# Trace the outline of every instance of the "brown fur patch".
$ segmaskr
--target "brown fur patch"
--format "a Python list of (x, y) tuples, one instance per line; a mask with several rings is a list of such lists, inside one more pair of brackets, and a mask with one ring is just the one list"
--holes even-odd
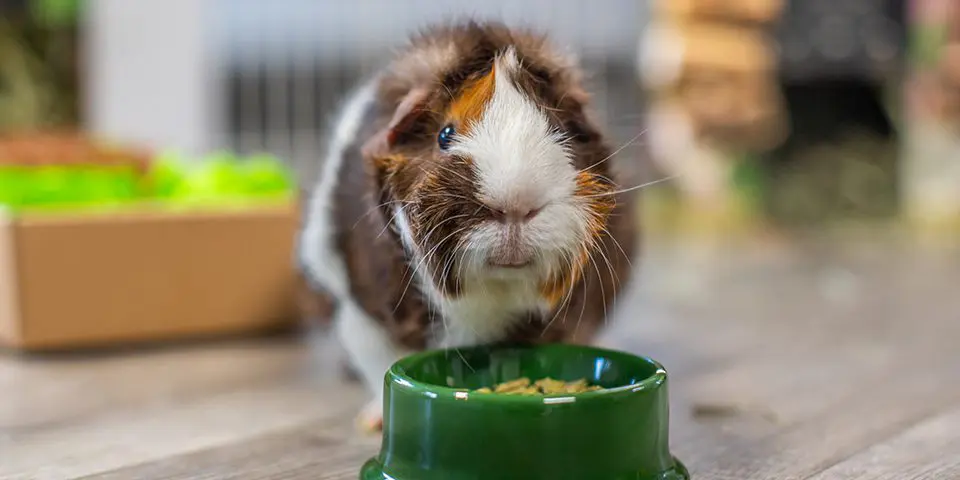
[(426, 268), (429, 268), (439, 290), (450, 296), (458, 295), (461, 287), (459, 278), (453, 270), (463, 234), (484, 220), (479, 214), (483, 207), (475, 198), (477, 181), (472, 160), (460, 157), (452, 157), (438, 172), (426, 174), (418, 189), (418, 199), (410, 208), (411, 220), (415, 234), (419, 234), (417, 240), (424, 250)]
[(392, 168), (403, 162), (402, 157), (394, 155), (380, 158), (381, 165), (357, 161), (360, 157), (359, 145), (354, 145), (348, 151), (335, 193), (336, 243), (344, 258), (350, 279), (351, 295), (365, 311), (379, 322), (400, 345), (414, 350), (427, 347), (431, 329), (431, 319), (427, 305), (411, 285), (412, 277), (402, 245), (389, 227), (389, 213), (393, 203), (382, 204), (383, 197), (379, 195), (377, 177), (372, 172), (381, 166)]

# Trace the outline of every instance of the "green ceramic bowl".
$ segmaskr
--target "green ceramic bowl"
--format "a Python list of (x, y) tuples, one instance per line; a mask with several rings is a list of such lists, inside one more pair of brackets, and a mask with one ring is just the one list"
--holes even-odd
[[(384, 427), (381, 452), (362, 467), (361, 480), (689, 480), (685, 467), (671, 455), (668, 444), (669, 414), (666, 371), (657, 361), (621, 352), (573, 345), (550, 345), (535, 347), (477, 348), (419, 353), (398, 361), (385, 376)], [(569, 381), (584, 378), (605, 390), (560, 396), (521, 396), (469, 391), (522, 377), (534, 380), (546, 377)]]

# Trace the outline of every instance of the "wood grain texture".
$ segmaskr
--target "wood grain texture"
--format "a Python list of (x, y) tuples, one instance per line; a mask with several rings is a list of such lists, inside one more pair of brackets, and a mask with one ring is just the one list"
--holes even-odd
[[(653, 243), (636, 291), (617, 307), (621, 316), (604, 337), (603, 344), (652, 356), (663, 362), (671, 374), (672, 447), (698, 480), (960, 480), (960, 328), (960, 254), (871, 239), (858, 242), (816, 241), (771, 245)], [(338, 353), (326, 339), (281, 337), (82, 356), (0, 357), (0, 479), (355, 479), (358, 467), (378, 449), (377, 438), (359, 436), (353, 429), (353, 416), (367, 398), (358, 385), (341, 381)]]
[(117, 480), (139, 478), (164, 479), (243, 479), (252, 478), (275, 479), (355, 479), (359, 465), (375, 454), (378, 444), (369, 439), (358, 439), (353, 437), (353, 433), (336, 428), (327, 423), (321, 422), (257, 436), (242, 441), (130, 467), (99, 475), (85, 477), (85, 480)]
[(926, 420), (898, 435), (856, 454), (813, 477), (809, 480), (841, 479), (846, 480), (909, 480), (932, 479), (960, 479), (960, 408), (955, 408), (949, 411)]

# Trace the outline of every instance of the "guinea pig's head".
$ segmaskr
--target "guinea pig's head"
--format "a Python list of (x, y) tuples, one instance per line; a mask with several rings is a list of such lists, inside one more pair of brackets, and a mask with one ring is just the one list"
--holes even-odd
[(597, 247), (614, 204), (614, 188), (607, 167), (609, 153), (600, 134), (585, 113), (586, 98), (573, 69), (541, 58), (525, 57), (514, 45), (458, 62), (439, 77), (440, 81), (407, 89), (391, 107), (392, 120), (365, 146), (381, 188), (385, 213), (414, 257), (414, 266), (420, 275), (427, 275), (442, 295), (454, 296), (490, 280), (537, 282), (544, 301), (552, 305), (559, 301), (576, 281)]

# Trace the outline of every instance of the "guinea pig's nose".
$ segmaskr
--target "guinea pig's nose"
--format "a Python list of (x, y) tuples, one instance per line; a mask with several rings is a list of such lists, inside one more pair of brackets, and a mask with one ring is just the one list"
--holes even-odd
[(515, 205), (504, 208), (497, 208), (489, 207), (490, 211), (493, 212), (493, 216), (498, 222), (512, 224), (518, 224), (527, 223), (539, 214), (543, 209), (543, 207), (532, 208), (519, 205)]

